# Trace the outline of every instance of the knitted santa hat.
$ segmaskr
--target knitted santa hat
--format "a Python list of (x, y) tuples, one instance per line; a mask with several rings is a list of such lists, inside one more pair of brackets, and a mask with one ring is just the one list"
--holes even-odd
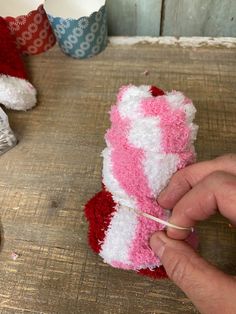
[(92, 249), (102, 257), (104, 261), (114, 267), (133, 270), (143, 274), (158, 278), (164, 277), (166, 275), (159, 258), (155, 256), (149, 246), (149, 238), (155, 231), (164, 229), (165, 225), (149, 219), (143, 216), (144, 212), (167, 222), (169, 213), (160, 206), (156, 201), (159, 194), (166, 186), (174, 172), (195, 161), (195, 153), (193, 143), (196, 137), (197, 127), (193, 122), (196, 110), (191, 101), (181, 93), (174, 91), (166, 93), (155, 87), (145, 86), (130, 86), (121, 87), (117, 97), (117, 104), (111, 108), (111, 127), (107, 132), (105, 138), (107, 146), (102, 153), (103, 159), (103, 189), (86, 204), (85, 211), (89, 224), (89, 242)]
[(15, 39), (8, 29), (7, 24), (4, 18), (0, 17), (0, 103), (4, 105), (9, 108), (17, 110), (26, 110), (32, 108), (36, 103), (36, 91), (34, 87), (27, 81), (27, 77), (23, 62), (16, 47)]

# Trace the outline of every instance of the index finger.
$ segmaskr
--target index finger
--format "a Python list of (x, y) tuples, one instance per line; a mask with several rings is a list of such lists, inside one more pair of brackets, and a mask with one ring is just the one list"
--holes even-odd
[(229, 154), (217, 158), (213, 160), (201, 162), (188, 166), (174, 174), (167, 187), (158, 197), (158, 202), (161, 206), (165, 208), (172, 209), (181, 198), (193, 187), (206, 177), (212, 173), (216, 171), (224, 171), (236, 175), (236, 154)]
[[(172, 215), (170, 219), (170, 222), (178, 226), (188, 227), (192, 227), (199, 221), (205, 220), (218, 211), (225, 217), (235, 224), (236, 220), (236, 213), (235, 209), (236, 199), (236, 176), (230, 174), (226, 172), (219, 172), (219, 171), (211, 174), (198, 183), (192, 190), (185, 194), (173, 209)], [(188, 232), (167, 227), (167, 233), (171, 238), (178, 239), (184, 239), (188, 236)]]

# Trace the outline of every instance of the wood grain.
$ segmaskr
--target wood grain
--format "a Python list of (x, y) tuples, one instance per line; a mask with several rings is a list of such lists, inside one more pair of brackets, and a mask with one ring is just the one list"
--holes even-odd
[(217, 37), (221, 36), (236, 37), (236, 2), (232, 0), (223, 1), (219, 0), (210, 1), (212, 0), (163, 0), (165, 8), (164, 11), (164, 16), (162, 28), (162, 35), (167, 36), (208, 36)]
[(109, 34), (113, 36), (132, 36), (136, 35), (141, 36), (157, 36), (161, 35), (168, 36), (213, 36), (217, 37), (221, 36), (236, 37), (236, 4), (235, 0), (191, 0), (138, 0), (107, 0)]
[(159, 36), (160, 32), (161, 10), (162, 0), (128, 0), (130, 1), (122, 0), (107, 0), (108, 14), (108, 18), (109, 34), (114, 36), (118, 35), (131, 36), (137, 35), (142, 36)]
[[(19, 144), (0, 158), (0, 214), (2, 238), (0, 260), (0, 313), (81, 313), (85, 314), (102, 313), (109, 314), (146, 313), (150, 314), (165, 313), (197, 313), (192, 304), (176, 286), (168, 280), (156, 281), (137, 275), (133, 272), (114, 269), (102, 262), (101, 258), (92, 253), (87, 243), (87, 225), (83, 212), (83, 204), (101, 188), (101, 161), (100, 154), (104, 146), (104, 133), (109, 125), (108, 111), (115, 98), (118, 88), (124, 84), (155, 84), (167, 90), (175, 89), (180, 90), (193, 99), (198, 111), (196, 120), (200, 127), (198, 139), (196, 146), (199, 160), (204, 160), (229, 152), (236, 152), (236, 92), (235, 88), (236, 72), (236, 50), (223, 48), (201, 48), (197, 49), (143, 44), (132, 46), (110, 46), (100, 55), (91, 59), (82, 61), (72, 59), (62, 54), (57, 47), (44, 54), (28, 58), (27, 63), (33, 83), (38, 88), (38, 105), (34, 110), (27, 112), (8, 112), (11, 125), (19, 137)], [(202, 255), (225, 271), (236, 275), (236, 230), (228, 228), (228, 223), (216, 215), (209, 221), (199, 225)], [(10, 256), (13, 251), (21, 255), (15, 262)], [(142, 75), (145, 70), (151, 73), (147, 76)]]

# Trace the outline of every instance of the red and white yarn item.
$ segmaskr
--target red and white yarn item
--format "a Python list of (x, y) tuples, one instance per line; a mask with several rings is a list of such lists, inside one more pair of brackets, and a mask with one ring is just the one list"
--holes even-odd
[(105, 136), (107, 146), (102, 153), (103, 159), (103, 190), (87, 203), (85, 207), (86, 215), (90, 225), (89, 230), (89, 241), (91, 246), (106, 262), (114, 267), (134, 270), (155, 277), (164, 277), (164, 272), (159, 259), (155, 256), (149, 246), (149, 238), (155, 231), (165, 229), (164, 225), (148, 219), (136, 212), (146, 213), (164, 220), (168, 220), (168, 214), (156, 201), (159, 194), (167, 185), (172, 175), (178, 170), (195, 161), (195, 152), (193, 144), (196, 137), (198, 127), (193, 123), (196, 110), (190, 99), (186, 98), (182, 93), (174, 91), (167, 93), (153, 86), (142, 86), (138, 87), (130, 85), (121, 88), (117, 97), (117, 103), (111, 108), (111, 127), (107, 132)]
[(15, 40), (14, 36), (10, 34), (7, 24), (4, 18), (0, 17), (0, 103), (4, 105), (8, 108), (16, 110), (26, 110), (32, 108), (36, 103), (36, 91), (32, 84), (27, 80), (27, 76), (24, 65), (19, 52), (16, 47)]
[(9, 29), (16, 39), (17, 48), (24, 54), (29, 55), (33, 55), (41, 53), (53, 47), (56, 42), (56, 38), (47, 17), (47, 15), (42, 4), (37, 9), (30, 12), (26, 15), (22, 15), (15, 18), (9, 16), (5, 18), (8, 24)]

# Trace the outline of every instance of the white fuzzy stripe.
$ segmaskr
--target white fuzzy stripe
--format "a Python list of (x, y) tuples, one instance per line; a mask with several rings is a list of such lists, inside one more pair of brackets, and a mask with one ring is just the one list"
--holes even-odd
[(5, 75), (0, 75), (0, 103), (4, 105), (8, 108), (16, 110), (26, 110), (32, 108), (36, 103), (36, 91), (34, 87), (27, 81), (23, 79)]
[(128, 139), (131, 145), (132, 145), (138, 148), (142, 148), (145, 152), (145, 150), (160, 152), (161, 142), (161, 131), (159, 127), (160, 119), (159, 117), (140, 117), (139, 119), (132, 121), (131, 126), (131, 128), (128, 135)]
[(196, 108), (194, 106), (192, 102), (185, 104), (184, 108), (185, 116), (186, 114), (186, 119), (187, 123), (191, 123), (194, 120), (196, 112)]
[(150, 90), (150, 86), (146, 86), (145, 85), (137, 87), (135, 86), (131, 86), (125, 91), (121, 101), (119, 103), (118, 109), (120, 114), (122, 118), (130, 118), (128, 119), (134, 120), (141, 117), (140, 108), (140, 102), (146, 98), (148, 98), (152, 96)]
[[(191, 100), (186, 98), (181, 92), (173, 91), (172, 91), (165, 96), (167, 100), (170, 107), (174, 109), (181, 108), (182, 108), (185, 113), (186, 120), (187, 124), (192, 125), (192, 121), (194, 120), (196, 112), (196, 109), (193, 104)], [(197, 126), (196, 125), (192, 128), (196, 129)]]
[(165, 187), (168, 183), (172, 175), (177, 171), (177, 167), (179, 162), (179, 158), (177, 154), (157, 154), (156, 152), (148, 151), (145, 154), (145, 158), (143, 161), (143, 165), (145, 174), (148, 179), (149, 187), (152, 191), (154, 197), (156, 198)]
[(183, 109), (185, 97), (181, 92), (173, 91), (168, 93), (167, 92), (166, 98), (170, 107), (174, 109), (178, 109), (182, 107)]
[(133, 208), (135, 207), (135, 200), (128, 196), (125, 191), (121, 188), (119, 183), (113, 174), (112, 169), (111, 153), (111, 149), (107, 148), (105, 148), (102, 153), (103, 159), (103, 182), (107, 189), (112, 195), (114, 201), (123, 205), (126, 206)]
[(129, 251), (133, 240), (135, 236), (135, 232), (137, 227), (138, 221), (138, 217), (135, 211), (129, 209), (125, 206), (117, 205), (117, 210), (112, 218), (108, 229), (106, 232), (104, 242), (101, 248), (100, 255), (104, 260), (105, 262), (110, 264), (114, 262), (118, 262), (122, 263), (129, 264)]
[(199, 129), (198, 125), (197, 125), (193, 123), (191, 123), (190, 126), (189, 125), (191, 131), (190, 136), (190, 148), (191, 146), (194, 151), (194, 141), (197, 139), (198, 127)]

